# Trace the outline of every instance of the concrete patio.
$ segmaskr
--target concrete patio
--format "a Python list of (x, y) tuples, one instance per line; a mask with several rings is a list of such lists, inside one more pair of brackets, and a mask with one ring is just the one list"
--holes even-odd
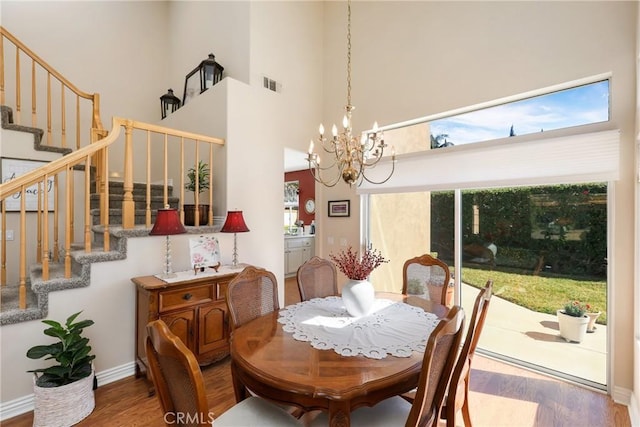
[[(607, 383), (607, 326), (597, 324), (594, 333), (587, 333), (585, 338), (581, 343), (567, 342), (560, 337), (557, 316), (535, 312), (501, 299), (499, 295), (493, 295), (485, 324), (479, 343), (479, 349), (502, 355), (566, 375), (585, 379), (595, 387), (603, 388)], [(478, 290), (467, 285), (463, 285), (462, 296), (463, 307), (470, 313)]]

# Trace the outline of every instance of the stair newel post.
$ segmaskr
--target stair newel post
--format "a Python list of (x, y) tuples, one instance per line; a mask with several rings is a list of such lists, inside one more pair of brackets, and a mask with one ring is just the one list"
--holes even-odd
[(42, 239), (43, 235), (42, 226), (43, 217), (42, 202), (42, 182), (39, 181), (37, 184), (37, 188), (36, 195), (37, 199), (36, 222), (36, 263), (42, 263)]
[(59, 201), (59, 173), (54, 175), (53, 182), (54, 201), (53, 212), (53, 251), (52, 253), (54, 262), (59, 262)]
[(85, 193), (84, 198), (85, 202), (84, 211), (84, 242), (85, 252), (91, 252), (91, 221), (90, 208), (91, 198), (90, 194), (91, 190), (91, 171), (91, 157), (89, 154), (86, 158), (85, 167), (85, 172), (84, 176), (85, 180)]
[(15, 61), (16, 67), (15, 76), (16, 76), (15, 80), (16, 84), (15, 89), (16, 104), (16, 109), (14, 117), (16, 124), (22, 124), (21, 119), (21, 98), (22, 100), (21, 91), (21, 87), (20, 54), (20, 49), (16, 49), (16, 57)]
[[(37, 109), (36, 111), (37, 102), (36, 75), (36, 62), (32, 57), (31, 64), (31, 87), (32, 119), (32, 127), (37, 128)], [(4, 56), (1, 57), (4, 58)]]
[(124, 165), (124, 178), (123, 191), (122, 214), (122, 223), (124, 229), (130, 229), (134, 227), (135, 206), (133, 198), (133, 153), (132, 132), (133, 126), (132, 121), (128, 120), (127, 119), (125, 127), (125, 142)]
[(64, 254), (64, 278), (71, 278), (71, 245), (73, 233), (72, 227), (73, 215), (73, 179), (72, 175), (73, 167), (68, 164), (65, 170), (66, 174), (66, 189), (65, 212), (65, 231)]
[(65, 149), (67, 144), (66, 137), (66, 109), (65, 90), (65, 86), (63, 82), (59, 82), (61, 83), (61, 91), (60, 95), (61, 99), (60, 104), (61, 102), (61, 146)]
[(75, 150), (77, 150), (81, 148), (81, 132), (80, 123), (81, 119), (80, 112), (81, 112), (80, 105), (80, 98), (77, 94), (75, 97), (76, 101), (75, 113), (75, 118), (76, 124), (75, 129), (76, 139)]
[(108, 134), (103, 128), (100, 118), (100, 95), (97, 93), (93, 93), (93, 101), (92, 105), (93, 109), (92, 122), (92, 127), (97, 129), (103, 132), (100, 139), (104, 138)]
[[(152, 224), (151, 205), (151, 133), (147, 130), (146, 147), (146, 195), (145, 218), (145, 226), (150, 229)], [(165, 198), (164, 205), (167, 205), (166, 196)], [(165, 190), (166, 188), (166, 176), (165, 178)], [(166, 140), (166, 134), (165, 136), (165, 142)]]
[(109, 192), (108, 175), (106, 172), (108, 169), (108, 149), (106, 146), (102, 151), (100, 158), (100, 167), (103, 171), (101, 180), (100, 181), (101, 189), (100, 193), (101, 201), (100, 207), (101, 211), (101, 222), (104, 228), (103, 237), (103, 249), (106, 253), (110, 250), (109, 209)]
[(26, 245), (27, 240), (26, 233), (26, 206), (25, 202), (26, 198), (26, 188), (23, 184), (20, 191), (20, 249), (19, 272), (19, 306), (22, 310), (26, 308), (26, 256), (27, 258)]
[[(73, 166), (67, 167), (67, 175), (68, 179), (67, 182), (69, 183), (67, 193), (68, 207), (69, 205), (70, 212), (75, 212), (75, 191), (74, 170)], [(69, 223), (70, 237), (68, 244), (70, 245), (74, 242), (75, 238), (75, 216), (71, 215), (69, 219)]]
[(2, 251), (0, 265), (1, 263), (0, 272), (0, 286), (4, 286), (7, 284), (6, 279), (6, 263), (7, 259), (6, 250), (6, 211), (5, 200), (0, 200), (1, 212), (1, 223), (2, 237), (1, 241)]
[(42, 227), (43, 231), (42, 236), (42, 274), (43, 280), (49, 280), (49, 234), (48, 229), (49, 225), (48, 216), (48, 183), (49, 175), (45, 173), (43, 182), (44, 188), (42, 193), (39, 192), (39, 201), (42, 196)]
[[(4, 65), (0, 69), (0, 105), (6, 105), (5, 100), (5, 82)], [(4, 35), (0, 33), (0, 58), (2, 58), (4, 64)]]

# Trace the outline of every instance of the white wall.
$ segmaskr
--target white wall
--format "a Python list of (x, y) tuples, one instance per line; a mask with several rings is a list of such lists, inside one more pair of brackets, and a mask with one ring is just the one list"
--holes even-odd
[(185, 76), (208, 57), (208, 53), (213, 53), (217, 62), (224, 67), (223, 75), (248, 83), (249, 79), (250, 60), (249, 47), (250, 24), (249, 15), (250, 3), (243, 1), (180, 1), (176, 2), (168, 2), (168, 20), (164, 31), (169, 35), (165, 52), (168, 62), (169, 78), (166, 84), (174, 89), (174, 93), (181, 99), (183, 98)]
[(101, 113), (106, 127), (110, 127), (110, 117), (117, 116), (147, 121), (160, 119), (159, 97), (165, 93), (168, 87), (167, 59), (171, 59), (166, 50), (169, 35), (166, 30), (167, 2), (137, 2), (133, 1), (115, 2), (106, 1), (88, 2), (56, 1), (36, 1), (30, 2), (3, 0), (0, 4), (0, 17), (2, 25), (49, 64), (85, 92), (101, 94)]
[[(633, 386), (633, 293), (635, 252), (633, 231), (634, 227), (635, 167), (635, 90), (637, 2), (379, 2), (352, 2), (352, 102), (356, 107), (353, 118), (354, 130), (369, 129), (374, 120), (383, 126), (517, 94), (593, 75), (611, 72), (611, 127), (622, 130), (620, 180), (614, 185), (612, 266), (610, 303), (611, 323), (616, 332), (612, 340), (611, 363), (614, 368), (613, 389), (631, 390)], [(340, 120), (346, 98), (345, 39), (346, 7), (344, 2), (325, 2), (323, 119), (326, 127)], [(332, 189), (321, 188), (323, 199), (352, 199), (351, 220), (327, 218), (325, 214), (319, 215), (322, 244), (320, 255), (325, 257), (333, 249), (327, 245), (327, 234), (346, 239), (348, 245), (359, 245), (359, 200), (345, 184), (340, 184)]]

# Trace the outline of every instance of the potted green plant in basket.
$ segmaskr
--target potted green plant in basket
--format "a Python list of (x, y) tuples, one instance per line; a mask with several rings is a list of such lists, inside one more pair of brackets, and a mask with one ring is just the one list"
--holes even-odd
[(94, 373), (92, 362), (96, 356), (91, 354), (91, 348), (88, 338), (82, 336), (84, 329), (94, 324), (93, 320), (85, 320), (75, 321), (81, 312), (69, 316), (64, 325), (52, 320), (41, 321), (50, 327), (44, 330), (45, 335), (56, 338), (58, 341), (52, 344), (33, 346), (27, 352), (27, 358), (36, 359), (55, 360), (57, 364), (44, 368), (27, 371), (34, 373), (34, 426), (67, 426), (75, 424), (88, 416), (93, 410), (95, 405), (94, 394)]
[[(194, 193), (200, 194), (206, 190), (208, 190), (210, 185), (210, 178), (209, 165), (200, 160), (194, 167), (190, 168), (187, 174), (188, 181), (185, 185), (185, 189)], [(185, 220), (185, 225), (195, 226), (195, 218), (196, 204), (184, 204)], [(203, 205), (199, 199), (198, 208), (198, 216), (199, 218), (198, 225), (206, 224), (208, 222), (209, 210), (209, 205), (205, 204)]]
[(591, 305), (582, 303), (579, 301), (575, 300), (566, 303), (563, 310), (558, 310), (557, 312), (560, 334), (567, 342), (580, 342), (584, 339), (589, 321), (589, 318), (586, 314)]

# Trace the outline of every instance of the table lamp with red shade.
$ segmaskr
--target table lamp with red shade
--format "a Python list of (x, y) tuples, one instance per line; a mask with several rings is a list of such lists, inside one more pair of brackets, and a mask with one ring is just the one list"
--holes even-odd
[(237, 243), (237, 233), (242, 232), (246, 232), (250, 231), (247, 226), (244, 220), (243, 216), (242, 211), (228, 211), (226, 219), (224, 224), (220, 231), (224, 233), (234, 233), (234, 245), (232, 266), (236, 268), (238, 264)]
[(176, 277), (176, 274), (172, 272), (171, 261), (171, 252), (170, 235), (183, 234), (187, 232), (180, 220), (178, 213), (176, 209), (172, 209), (167, 206), (163, 209), (159, 209), (157, 213), (156, 220), (149, 234), (154, 235), (166, 236), (165, 269), (164, 273), (158, 277), (163, 279)]

